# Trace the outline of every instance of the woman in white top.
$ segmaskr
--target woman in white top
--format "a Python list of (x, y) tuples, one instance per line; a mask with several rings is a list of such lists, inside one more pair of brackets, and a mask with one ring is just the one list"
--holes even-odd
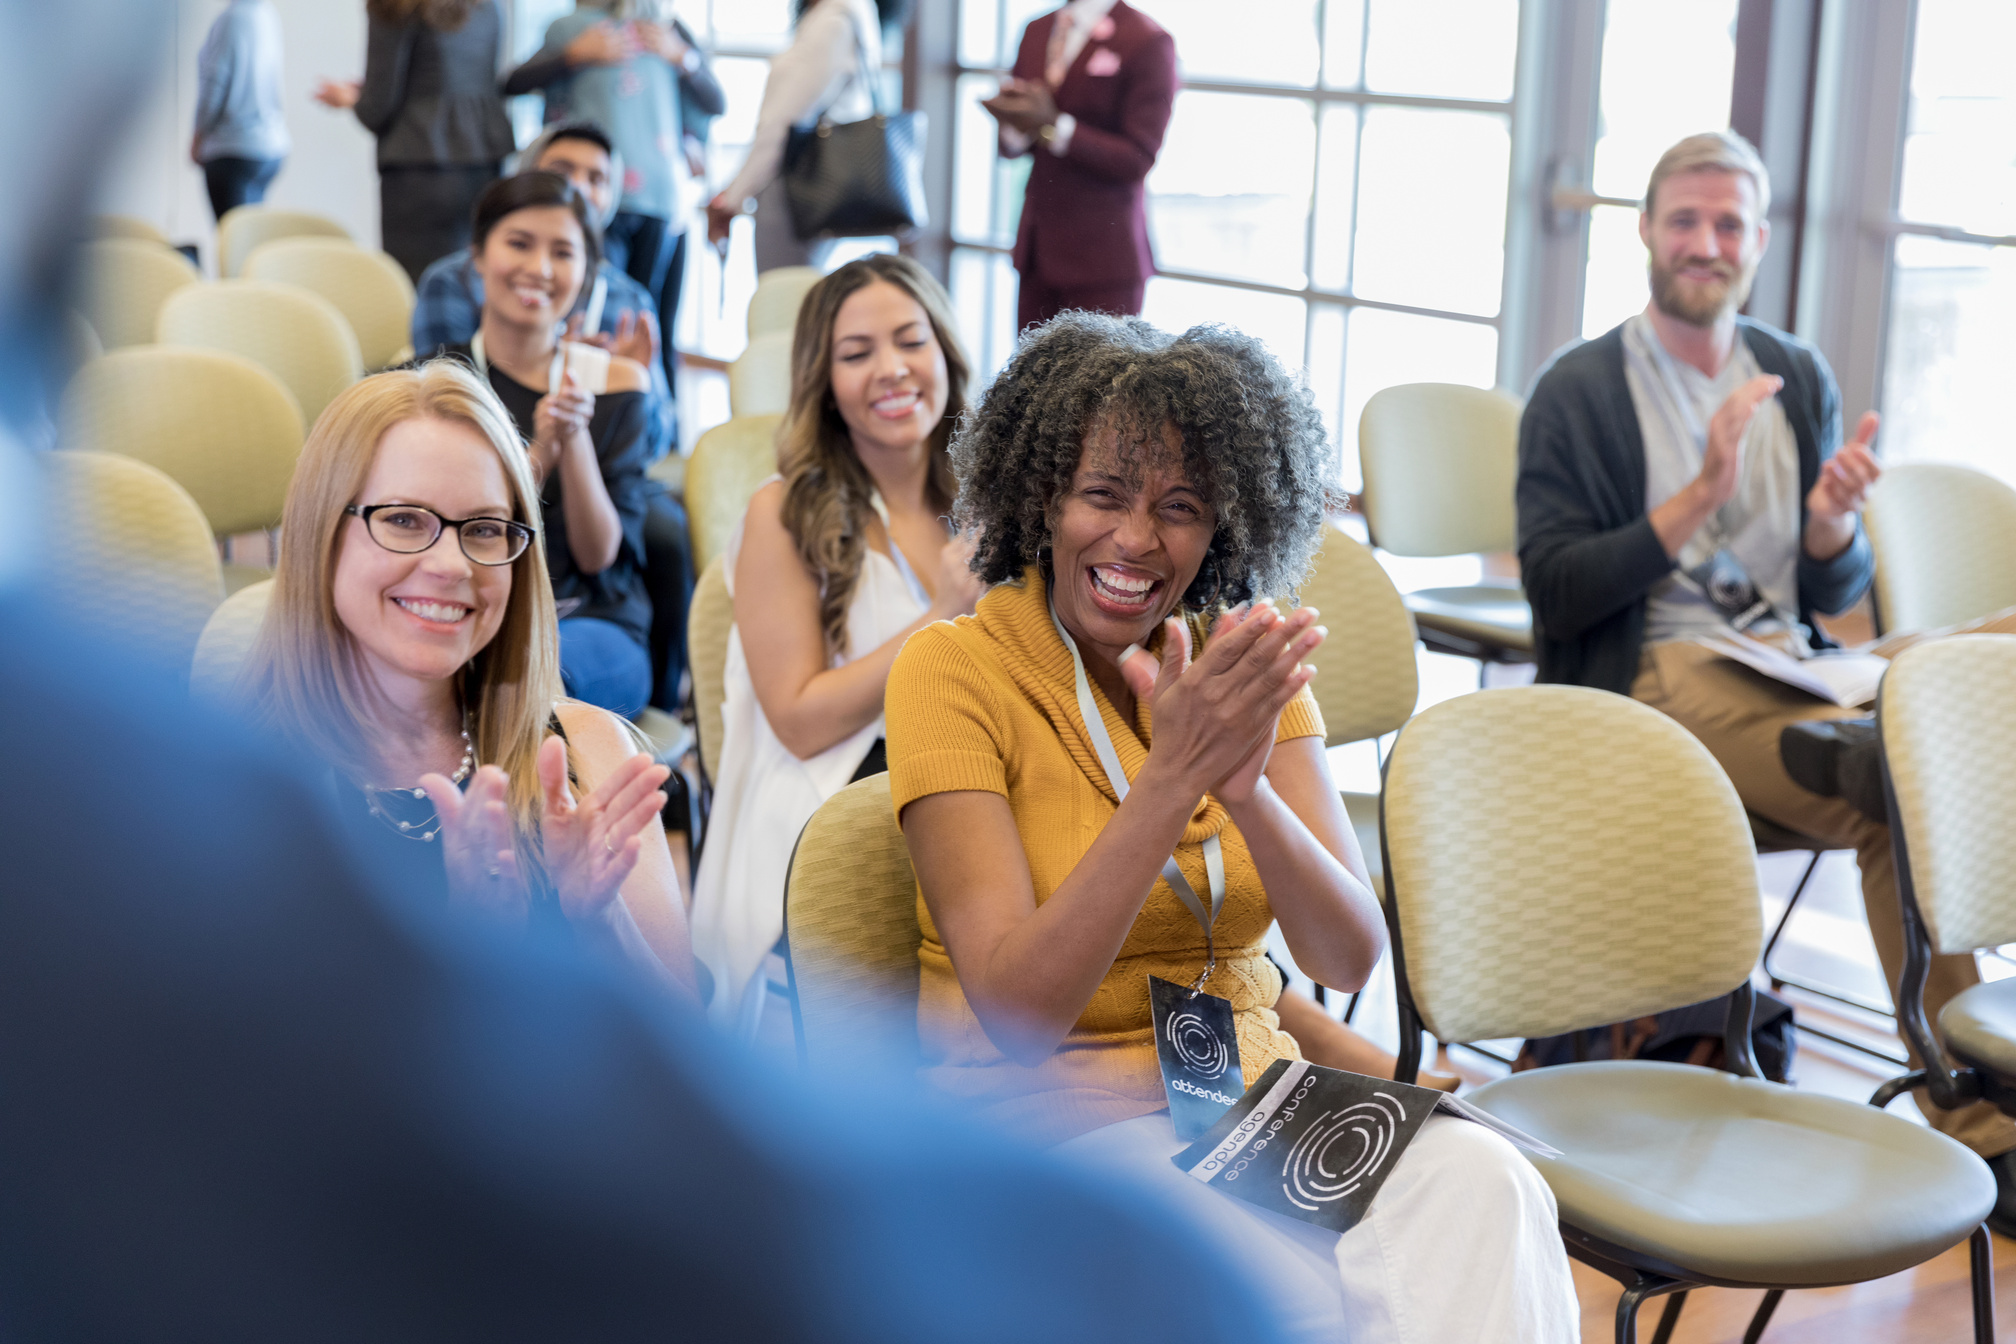
[(735, 178), (707, 205), (709, 241), (717, 244), (726, 239), (734, 216), (753, 209), (756, 214), (756, 251), (758, 272), (790, 265), (820, 265), (831, 240), (797, 238), (779, 178), (790, 128), (813, 123), (823, 116), (844, 124), (874, 115), (873, 94), (862, 73), (881, 70), (883, 33), (901, 28), (909, 16), (912, 0), (800, 0), (792, 45), (772, 61), (751, 146)]
[(876, 254), (847, 264), (817, 283), (803, 301), (795, 331), (791, 403), (779, 435), (780, 474), (758, 490), (725, 552), (736, 619), (728, 649), (719, 778), (695, 888), (692, 924), (696, 956), (711, 977), (710, 1012), (717, 1022), (753, 1034), (759, 1022), (767, 986), (760, 969), (782, 932), (782, 886), (793, 842), (818, 805), (853, 779), (883, 771), (882, 710), (887, 673), (907, 637), (926, 624), (971, 612), (984, 587), (969, 569), (970, 546), (952, 535), (945, 520), (957, 490), (946, 448), (965, 405), (970, 366), (958, 342), (949, 296), (920, 265), (904, 257)]

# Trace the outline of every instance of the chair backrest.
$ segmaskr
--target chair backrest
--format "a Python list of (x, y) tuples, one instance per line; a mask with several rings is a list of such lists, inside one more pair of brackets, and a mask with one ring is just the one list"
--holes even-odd
[(775, 332), (790, 333), (794, 331), (798, 312), (807, 293), (822, 277), (822, 271), (805, 265), (772, 268), (760, 274), (747, 311), (747, 336), (752, 339), (763, 334)]
[(129, 238), (106, 238), (86, 243), (83, 250), (81, 310), (106, 351), (155, 341), (159, 313), (170, 296), (185, 287), (199, 285), (200, 275), (182, 254), (155, 243)]
[(1913, 645), (1895, 658), (1881, 686), (1878, 712), (1886, 767), (1896, 801), (1900, 832), (1892, 838), (1936, 952), (1957, 954), (2016, 941), (2016, 759), (2016, 635), (1950, 636)]
[(728, 375), (731, 414), (736, 418), (783, 413), (788, 409), (791, 389), (791, 362), (793, 331), (783, 330), (752, 336), (743, 354), (729, 364)]
[(167, 473), (193, 497), (214, 532), (227, 535), (277, 526), (304, 437), (303, 418), (293, 395), (270, 372), (248, 359), (218, 351), (149, 345), (115, 351), (82, 367), (65, 391), (59, 414), (59, 442), (66, 448), (118, 454), (145, 461)]
[(410, 328), (416, 293), (403, 268), (386, 253), (365, 250), (339, 238), (296, 236), (263, 243), (252, 252), (244, 267), (245, 278), (298, 285), (325, 298), (343, 315), (357, 341), (364, 369), (383, 369), (399, 361), (410, 348)]
[(1386, 388), (1370, 397), (1360, 419), (1359, 442), (1365, 506), (1374, 545), (1397, 554), (1423, 557), (1512, 551), (1516, 545), (1515, 488), (1521, 402), (1501, 391), (1449, 384), (1421, 383)]
[(363, 369), (356, 339), (340, 311), (320, 296), (294, 285), (248, 280), (228, 280), (176, 292), (162, 308), (158, 332), (163, 344), (222, 350), (244, 356), (272, 372), (293, 394), (310, 429), (330, 400), (361, 377)]
[(203, 625), (224, 597), (223, 577), (211, 529), (189, 494), (158, 468), (125, 456), (86, 452), (56, 452), (37, 455), (46, 485), (42, 516), (63, 520), (61, 526), (48, 529), (40, 545), (46, 593), (102, 636), (165, 666), (186, 667)]
[(1982, 617), (2016, 605), (2016, 488), (1979, 471), (1955, 464), (1908, 463), (1889, 468), (1871, 491), (1864, 517), (1876, 558), (1875, 586), (1879, 617), (1886, 630), (1931, 630)]
[(733, 602), (726, 579), (724, 557), (717, 556), (707, 564), (694, 588), (686, 624), (688, 665), (691, 670), (696, 729), (702, 766), (707, 780), (717, 779), (724, 727), (722, 707), (725, 697), (725, 673), (729, 638), (734, 621)]
[(332, 219), (313, 213), (272, 208), (262, 204), (248, 204), (232, 208), (219, 222), (217, 233), (218, 274), (220, 278), (236, 278), (240, 276), (251, 253), (260, 245), (278, 238), (296, 236), (314, 236), (350, 239), (349, 231)]
[(685, 469), (685, 499), (694, 567), (701, 570), (720, 553), (760, 484), (778, 471), (775, 441), (782, 415), (737, 417), (704, 433), (696, 442)]
[(172, 249), (173, 243), (167, 235), (151, 223), (134, 217), (115, 214), (102, 214), (92, 217), (89, 226), (89, 236), (94, 239), (122, 238), (153, 243), (159, 246)]
[(1323, 712), (1328, 747), (1378, 737), (1398, 729), (1411, 716), (1419, 697), (1416, 629), (1402, 596), (1372, 553), (1340, 529), (1326, 523), (1323, 543), (1311, 572), (1298, 590), (1301, 603), (1318, 609), (1325, 625), (1335, 633), (1314, 656), (1318, 671), (1311, 687)]
[(63, 316), (63, 331), (69, 370), (74, 370), (104, 354), (105, 347), (87, 318), (76, 309), (68, 309)]
[(917, 1061), (916, 1008), (919, 994), (917, 886), (905, 841), (894, 814), (887, 774), (878, 774), (848, 785), (821, 806), (799, 835), (785, 890), (785, 926), (800, 1058), (822, 1069), (870, 1069)]
[(225, 700), (256, 639), (272, 596), (274, 581), (269, 579), (250, 584), (227, 597), (206, 622), (196, 643), (190, 669), (191, 693), (219, 702)]
[(1421, 1017), (1439, 1039), (1451, 1041), (1548, 1036), (1692, 1004), (1727, 993), (1745, 980), (1758, 957), (1762, 929), (1756, 867), (1745, 811), (1726, 775), (1701, 743), (1672, 719), (1626, 697), (1588, 688), (1548, 685), (1479, 691), (1427, 708), (1402, 729), (1388, 759), (1381, 814), (1389, 919), (1398, 923), (1396, 957)]

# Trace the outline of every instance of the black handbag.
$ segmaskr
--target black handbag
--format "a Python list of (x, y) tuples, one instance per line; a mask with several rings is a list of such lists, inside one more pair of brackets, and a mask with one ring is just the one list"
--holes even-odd
[(791, 128), (785, 149), (783, 179), (795, 233), (801, 238), (907, 235), (926, 225), (927, 213), (921, 175), (927, 127), (927, 115), (920, 111), (882, 111), (879, 79), (867, 61), (865, 44), (860, 44), (861, 78), (866, 81), (875, 110), (872, 116), (856, 122), (835, 123), (822, 115), (815, 126)]

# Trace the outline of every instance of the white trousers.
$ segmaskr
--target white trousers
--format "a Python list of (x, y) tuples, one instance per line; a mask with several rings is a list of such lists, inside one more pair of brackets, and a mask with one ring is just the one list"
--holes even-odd
[(1343, 1236), (1233, 1198), (1186, 1176), (1169, 1159), (1183, 1148), (1165, 1111), (1095, 1130), (1058, 1147), (1059, 1155), (1149, 1183), (1225, 1242), (1285, 1324), (1289, 1338), (1369, 1344), (1576, 1344), (1580, 1337), (1579, 1307), (1558, 1229), (1556, 1203), (1544, 1180), (1508, 1141), (1474, 1123), (1441, 1114), (1429, 1118), (1381, 1188), (1364, 1220)]

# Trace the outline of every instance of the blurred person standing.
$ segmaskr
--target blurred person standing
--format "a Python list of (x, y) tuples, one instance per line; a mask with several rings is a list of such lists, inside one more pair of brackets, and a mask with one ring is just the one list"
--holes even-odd
[(875, 115), (872, 82), (882, 66), (883, 34), (902, 28), (911, 11), (911, 0), (799, 0), (792, 45), (772, 61), (751, 146), (733, 179), (707, 206), (709, 240), (724, 244), (736, 214), (755, 212), (757, 272), (791, 265), (822, 266), (832, 240), (797, 236), (781, 179), (789, 131), (825, 119), (846, 124)]
[(586, 118), (605, 129), (623, 165), (619, 204), (604, 228), (605, 256), (650, 292), (663, 336), (662, 360), (669, 379), (676, 357), (672, 344), (685, 266), (686, 225), (699, 202), (703, 165), (688, 156), (687, 138), (703, 144), (710, 121), (725, 110), (725, 98), (707, 57), (691, 33), (659, 0), (579, 0), (575, 10), (550, 24), (541, 50), (507, 77), (503, 92), (509, 97), (543, 90), (547, 124)]
[(198, 86), (191, 159), (202, 167), (214, 216), (218, 219), (240, 204), (261, 202), (291, 147), (282, 104), (283, 45), (279, 18), (269, 0), (232, 0), (210, 27), (198, 56)]
[(327, 106), (351, 110), (378, 139), (382, 246), (417, 281), (430, 262), (469, 243), (469, 214), (478, 195), (497, 175), (516, 144), (497, 85), (504, 23), (496, 0), (366, 0), (369, 28), (365, 75), (361, 82), (324, 81), (313, 95)]
[(1013, 70), (996, 96), (981, 103), (998, 120), (1000, 152), (1005, 156), (1034, 155), (1012, 257), (1019, 276), (1018, 327), (1028, 328), (1071, 308), (1131, 316), (1140, 312), (1147, 280), (1155, 271), (1145, 203), (1145, 178), (1155, 164), (1171, 115), (1178, 75), (1173, 37), (1123, 0), (1073, 0), (1061, 8), (1031, 21), (1025, 29)]

